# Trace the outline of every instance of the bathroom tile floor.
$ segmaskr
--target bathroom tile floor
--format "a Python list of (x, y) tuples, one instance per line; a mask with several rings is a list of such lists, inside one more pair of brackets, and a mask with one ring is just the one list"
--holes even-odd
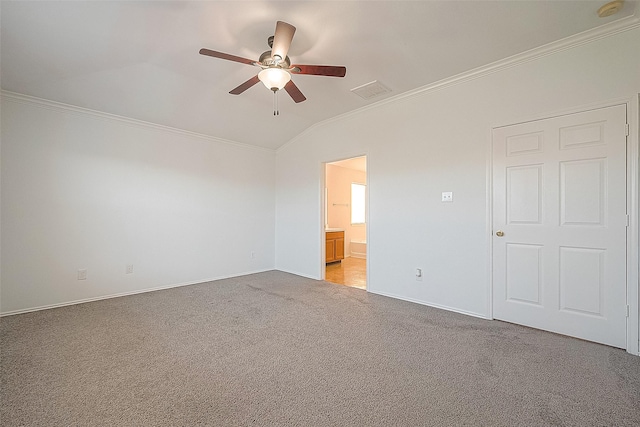
[(331, 263), (326, 265), (326, 273), (325, 280), (329, 282), (362, 289), (366, 289), (366, 259), (348, 257), (339, 262)]

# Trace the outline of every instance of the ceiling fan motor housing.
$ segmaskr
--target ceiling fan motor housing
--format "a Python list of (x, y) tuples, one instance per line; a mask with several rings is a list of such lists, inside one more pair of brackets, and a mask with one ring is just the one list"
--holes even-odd
[(271, 51), (264, 51), (260, 56), (258, 62), (264, 67), (276, 67), (289, 69), (291, 66), (291, 62), (288, 56), (283, 60), (278, 62), (278, 63), (273, 59), (271, 55)]

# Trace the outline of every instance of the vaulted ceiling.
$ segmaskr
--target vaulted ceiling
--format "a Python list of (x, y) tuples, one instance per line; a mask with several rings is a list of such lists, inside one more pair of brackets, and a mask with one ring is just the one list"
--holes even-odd
[[(601, 26), (637, 18), (638, 2), (626, 1), (620, 13), (601, 19), (596, 12), (607, 1), (517, 1), (102, 1), (1, 2), (1, 89), (270, 149), (277, 148), (314, 124), (438, 81)], [(279, 93), (280, 116), (273, 117), (273, 93), (259, 83), (238, 96), (227, 93), (260, 71), (256, 67), (200, 55), (197, 51), (204, 47), (255, 60), (268, 49), (267, 37), (273, 34), (277, 19), (298, 27), (289, 54), (293, 63), (347, 66), (346, 78), (293, 75), (293, 80), (308, 99), (296, 105), (285, 92)], [(350, 90), (377, 79), (392, 91), (365, 101)]]

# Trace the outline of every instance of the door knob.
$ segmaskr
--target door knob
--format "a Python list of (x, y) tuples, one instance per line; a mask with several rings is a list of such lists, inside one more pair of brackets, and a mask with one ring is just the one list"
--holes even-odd
[(504, 232), (500, 230), (496, 232), (496, 236), (501, 237), (505, 236), (504, 235)]

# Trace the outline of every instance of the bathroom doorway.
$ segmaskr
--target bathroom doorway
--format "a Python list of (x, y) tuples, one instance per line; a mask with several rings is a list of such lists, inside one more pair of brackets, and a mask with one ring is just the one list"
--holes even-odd
[(368, 205), (367, 174), (367, 160), (365, 155), (325, 164), (324, 207), (325, 253), (323, 260), (325, 264), (325, 280), (332, 283), (363, 289), (367, 289), (367, 209)]

